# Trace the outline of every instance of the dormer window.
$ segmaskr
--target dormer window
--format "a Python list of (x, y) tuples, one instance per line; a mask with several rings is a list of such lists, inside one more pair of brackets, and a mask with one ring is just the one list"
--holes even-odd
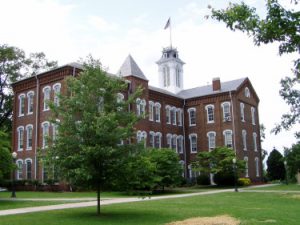
[(250, 91), (248, 87), (246, 87), (244, 91), (245, 97), (250, 98)]

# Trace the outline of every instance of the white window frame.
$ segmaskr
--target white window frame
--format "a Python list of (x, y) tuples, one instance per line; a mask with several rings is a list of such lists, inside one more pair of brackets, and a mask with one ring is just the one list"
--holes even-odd
[(19, 126), (17, 129), (17, 136), (18, 134), (17, 138), (18, 136), (17, 143), (17, 151), (23, 151), (24, 147), (24, 126)]
[(158, 102), (156, 102), (154, 106), (155, 108), (154, 112), (154, 116), (155, 122), (160, 122), (161, 118), (160, 120), (161, 115), (160, 117), (161, 111), (161, 104)]
[(25, 99), (26, 97), (24, 93), (23, 93), (18, 96), (19, 102), (19, 117), (24, 116), (25, 114)]
[(54, 142), (57, 138), (58, 134), (58, 124), (56, 124), (59, 123), (61, 121), (58, 119), (56, 119), (56, 122), (58, 122), (56, 123), (52, 123), (52, 139)]
[[(223, 121), (226, 122), (231, 121), (231, 106), (230, 102), (226, 101), (228, 102), (223, 102), (221, 105), (223, 113)], [(228, 111), (225, 111), (226, 108), (225, 108), (228, 104)]]
[[(190, 147), (190, 151), (193, 155), (193, 153), (197, 153), (197, 134), (195, 133), (191, 133), (193, 134), (189, 134)], [(194, 136), (195, 138), (195, 143), (192, 142), (193, 138)]]
[(244, 157), (245, 165), (245, 177), (249, 177), (249, 160), (247, 156)]
[(240, 102), (240, 109), (241, 121), (244, 122), (245, 122), (245, 107), (244, 103)]
[(253, 107), (251, 107), (251, 113), (252, 125), (256, 125), (256, 121), (255, 123), (256, 120), (256, 117), (255, 112), (256, 114), (256, 109)]
[(171, 107), (172, 106), (166, 105), (165, 110), (166, 108), (166, 124), (171, 124)]
[[(50, 123), (47, 121), (45, 121), (41, 124), (42, 128), (42, 149), (44, 149), (48, 147), (48, 142), (47, 138), (48, 140), (50, 133)], [(47, 127), (47, 131), (46, 129)]]
[(59, 96), (61, 89), (61, 83), (55, 83), (52, 87), (52, 88), (54, 92), (54, 100), (53, 102), (55, 106), (59, 106), (59, 98), (58, 94)]
[[(212, 104), (207, 105), (205, 106), (207, 117), (207, 123), (214, 123), (214, 117), (215, 119), (214, 110), (214, 105)], [(210, 107), (212, 110), (212, 115), (213, 119), (211, 120), (210, 121), (210, 116), (209, 111)]]
[[(28, 115), (33, 114), (34, 108), (34, 91), (29, 91), (27, 94), (27, 113)], [(30, 110), (31, 108), (32, 105), (32, 111)]]
[(211, 131), (207, 133), (208, 143), (208, 149), (211, 150), (215, 149), (216, 147), (216, 133), (215, 131)]
[(177, 125), (177, 111), (176, 107), (172, 107), (171, 110), (171, 122), (173, 125)]
[(244, 93), (245, 97), (250, 98), (250, 91), (248, 87), (246, 87), (244, 91)]
[(154, 121), (154, 102), (153, 101), (149, 101), (148, 105), (149, 103), (149, 121)]
[(172, 149), (177, 151), (177, 136), (178, 135), (174, 134), (172, 136), (172, 143), (171, 146), (172, 144)]
[[(26, 150), (32, 150), (33, 142), (33, 125), (31, 124), (27, 124), (25, 130), (26, 128)], [(29, 131), (31, 128), (31, 146), (29, 146), (29, 145), (30, 135), (29, 137), (30, 132)]]
[(16, 160), (17, 169), (16, 170), (16, 179), (18, 180), (22, 180), (23, 178), (23, 165), (24, 163), (22, 159), (17, 159), (19, 160)]
[[(229, 148), (234, 148), (233, 147), (233, 135), (232, 130), (226, 129), (228, 130), (224, 130), (223, 132), (224, 140), (224, 145)], [(228, 139), (229, 137), (226, 135), (229, 134), (231, 136), (230, 139)], [(231, 142), (231, 147), (229, 145)]]
[(42, 89), (43, 93), (43, 111), (47, 111), (50, 110), (49, 106), (49, 102), (51, 98), (51, 88), (50, 86), (46, 86)]
[(256, 132), (253, 132), (253, 145), (254, 151), (257, 151), (258, 150), (257, 145), (257, 136)]
[(167, 143), (167, 147), (171, 149), (172, 147), (172, 134), (168, 133), (166, 136)]
[(153, 148), (155, 147), (155, 132), (151, 131), (149, 133), (149, 146)]
[[(194, 108), (190, 108), (188, 109), (189, 119), (189, 126), (196, 126), (196, 108), (192, 107)], [(194, 117), (195, 123), (192, 123), (191, 112), (194, 112)]]
[[(32, 159), (31, 158), (27, 158), (24, 160), (25, 164), (25, 175), (27, 176), (25, 176), (27, 180), (31, 180), (32, 179)], [(30, 173), (31, 177), (29, 179), (28, 176), (28, 166), (27, 168), (28, 162), (30, 162), (31, 164), (31, 168)]]
[(246, 152), (247, 148), (247, 131), (246, 130), (242, 130), (242, 136), (243, 150), (245, 150)]
[[(158, 147), (160, 150), (161, 146), (161, 139), (162, 135), (161, 132), (156, 132), (155, 135), (155, 141), (154, 139), (155, 144), (154, 142), (155, 147)], [(158, 140), (158, 146), (156, 146), (156, 140)]]
[(258, 157), (255, 157), (255, 167), (256, 177), (260, 177), (259, 166), (259, 161)]
[(178, 126), (182, 126), (182, 122), (183, 118), (182, 119), (183, 111), (182, 109), (177, 109), (178, 115)]
[(178, 135), (176, 139), (177, 145), (176, 146), (176, 150), (178, 154), (182, 154), (183, 152), (183, 137), (184, 136), (180, 135), (179, 136)]

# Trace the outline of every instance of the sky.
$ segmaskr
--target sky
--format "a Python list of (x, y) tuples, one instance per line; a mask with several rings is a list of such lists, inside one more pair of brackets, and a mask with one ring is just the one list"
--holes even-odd
[[(48, 59), (55, 60), (61, 65), (76, 61), (90, 54), (94, 57), (100, 59), (104, 67), (111, 73), (116, 73), (127, 56), (131, 54), (148, 79), (150, 85), (158, 86), (158, 68), (155, 62), (159, 60), (163, 47), (168, 47), (170, 43), (169, 30), (163, 29), (169, 17), (171, 17), (172, 39), (172, 44), (179, 52), (179, 57), (185, 62), (184, 69), (184, 89), (211, 84), (213, 77), (220, 77), (221, 81), (227, 81), (248, 76), (260, 99), (259, 110), (260, 123), (264, 124), (266, 128), (266, 138), (262, 144), (262, 148), (270, 152), (274, 147), (282, 152), (284, 147), (289, 147), (297, 141), (292, 133), (296, 130), (285, 131), (277, 135), (270, 134), (271, 129), (280, 121), (281, 115), (290, 109), (279, 96), (280, 79), (286, 76), (291, 76), (291, 69), (296, 55), (278, 56), (278, 43), (263, 46), (254, 46), (253, 40), (244, 33), (230, 31), (223, 23), (203, 18), (211, 13), (207, 6), (211, 5), (215, 9), (225, 8), (228, 4), (229, 0), (125, 0), (87, 0), (83, 1), (75, 0), (0, 0), (0, 43), (18, 47), (24, 50), (27, 54), (35, 52), (44, 52)], [(244, 0), (248, 4), (256, 8), (261, 15), (265, 14), (263, 0)], [(281, 0), (282, 4), (290, 7), (290, 0)], [(300, 10), (299, 4), (293, 9)], [(231, 0), (231, 2), (240, 2), (237, 0)]]

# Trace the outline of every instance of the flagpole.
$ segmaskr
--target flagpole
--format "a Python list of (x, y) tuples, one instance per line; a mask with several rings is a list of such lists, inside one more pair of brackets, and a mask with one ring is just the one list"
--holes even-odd
[(172, 34), (171, 23), (171, 18), (170, 21), (170, 46), (172, 50), (172, 37), (171, 32)]

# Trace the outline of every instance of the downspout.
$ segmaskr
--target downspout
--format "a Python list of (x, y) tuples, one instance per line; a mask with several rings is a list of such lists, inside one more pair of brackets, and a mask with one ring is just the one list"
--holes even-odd
[(185, 109), (186, 101), (184, 98), (183, 110), (182, 117), (183, 133), (183, 140), (184, 144), (183, 142), (184, 152), (184, 173), (186, 179), (187, 177), (187, 158), (186, 154), (187, 156), (186, 149), (186, 140), (185, 125)]
[(231, 90), (229, 93), (230, 97), (231, 107), (232, 120), (233, 132), (233, 141), (235, 156), (237, 156), (236, 145), (236, 141), (235, 134), (236, 134), (235, 130), (236, 132), (235, 127), (235, 120), (233, 106), (234, 108), (232, 97)]
[(37, 169), (38, 165), (37, 160), (37, 152), (38, 142), (39, 126), (38, 122), (39, 114), (39, 92), (40, 86), (39, 81), (37, 77), (37, 75), (35, 75), (36, 81), (36, 104), (35, 127), (35, 167), (34, 171), (35, 179), (37, 179)]

